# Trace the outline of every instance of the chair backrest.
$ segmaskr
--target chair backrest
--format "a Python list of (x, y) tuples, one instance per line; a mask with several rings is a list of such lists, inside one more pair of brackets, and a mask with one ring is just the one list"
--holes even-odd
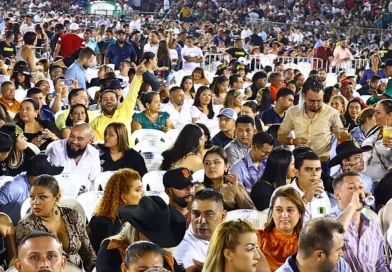
[(144, 159), (146, 167), (149, 173), (151, 171), (155, 171), (159, 170), (161, 164), (163, 160), (163, 159), (162, 155), (156, 153), (150, 152), (142, 152), (141, 154)]
[(91, 191), (82, 194), (77, 197), (76, 199), (82, 206), (85, 212), (87, 220), (90, 221), (91, 218), (96, 208), (100, 201), (103, 196), (103, 192), (101, 191)]
[(36, 155), (40, 153), (41, 151), (35, 144), (28, 142), (27, 141), (27, 145)]
[(96, 92), (100, 90), (100, 87), (94, 86), (95, 87), (91, 87), (87, 89), (87, 92), (89, 96), (93, 99), (95, 98), (95, 96)]
[(263, 211), (263, 212), (255, 210), (244, 209), (240, 209), (238, 210), (234, 210), (227, 213), (226, 221), (241, 219), (247, 220), (248, 221), (257, 229), (264, 229), (266, 223), (268, 218), (268, 212)]
[(94, 181), (94, 189), (95, 191), (99, 191), (101, 189), (99, 188), (101, 185), (101, 188), (104, 192), (107, 183), (112, 175), (116, 172), (114, 171), (106, 171), (99, 174), (98, 175)]
[(54, 176), (57, 181), (62, 192), (62, 196), (65, 197), (72, 198), (76, 198), (79, 194), (83, 186), (85, 190), (89, 190), (91, 186), (91, 182), (85, 177), (80, 175), (68, 173), (62, 173), (62, 174)]
[(161, 153), (169, 148), (170, 148), (170, 142), (155, 141), (151, 140), (149, 141), (142, 141), (137, 144), (136, 145), (134, 149), (138, 152), (151, 152), (161, 154)]
[(160, 171), (153, 171), (148, 173), (143, 176), (142, 181), (144, 191), (153, 191), (164, 192), (165, 190), (164, 186), (163, 185), (163, 176), (166, 171)]
[(132, 133), (131, 138), (131, 145), (135, 146), (136, 138), (139, 142), (146, 141), (153, 141), (158, 142), (162, 140), (167, 143), (168, 142), (170, 142), (169, 137), (163, 132), (158, 130), (152, 129), (140, 129)]
[(169, 197), (165, 192), (151, 191), (147, 191), (145, 195), (148, 196), (158, 196), (162, 198), (166, 203), (167, 204), (169, 204)]
[(56, 112), (54, 116), (56, 121), (57, 119), (65, 110), (59, 110), (61, 111)]
[(204, 169), (201, 169), (197, 171), (192, 174), (193, 180), (193, 182), (204, 182), (204, 176), (205, 174)]
[(180, 132), (180, 130), (178, 129), (171, 129), (167, 131), (166, 134), (168, 137), (170, 141), (170, 146), (172, 146), (175, 142)]
[(386, 260), (386, 262), (390, 268), (392, 256), (392, 250), (388, 241), (388, 236), (386, 231), (384, 234), (384, 249)]

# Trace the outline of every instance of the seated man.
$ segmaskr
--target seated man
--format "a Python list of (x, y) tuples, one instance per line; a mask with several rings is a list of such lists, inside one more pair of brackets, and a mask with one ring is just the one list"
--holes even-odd
[(19, 110), (21, 103), (15, 99), (15, 86), (13, 82), (11, 81), (6, 81), (1, 84), (1, 93), (0, 102), (6, 106), (7, 111), (10, 111), (16, 114)]
[(235, 131), (235, 123), (238, 117), (237, 114), (234, 109), (228, 108), (224, 108), (217, 116), (219, 119), (219, 124), (220, 132), (215, 135), (211, 141), (213, 145), (215, 145), (219, 146), (223, 148), (228, 144), (234, 139)]
[(251, 148), (252, 139), (255, 131), (254, 126), (255, 126), (254, 119), (251, 117), (243, 115), (238, 117), (236, 121), (235, 134), (236, 136), (233, 141), (226, 145), (225, 150), (227, 154), (230, 166), (234, 165), (234, 163), (246, 156), (249, 152)]
[(192, 120), (190, 112), (190, 108), (185, 105), (184, 104), (184, 91), (179, 87), (174, 86), (170, 90), (170, 95), (169, 102), (165, 104), (161, 104), (161, 111), (164, 111), (170, 114), (170, 118), (175, 126), (179, 124), (185, 124), (192, 123)]
[(272, 107), (262, 113), (261, 119), (264, 123), (268, 127), (274, 124), (280, 124), (282, 123), (286, 113), (286, 110), (290, 108), (293, 104), (294, 100), (294, 92), (291, 90), (287, 88), (280, 88), (278, 92), (277, 93), (277, 98), (276, 102), (275, 107)]
[[(53, 163), (64, 167), (64, 172), (76, 174), (86, 177), (91, 181), (94, 181), (97, 176), (101, 171), (99, 151), (90, 144), (93, 137), (93, 131), (90, 125), (85, 123), (81, 123), (73, 126), (68, 139), (61, 140), (54, 142), (50, 149), (46, 151), (48, 155)], [(89, 188), (89, 184), (85, 185)]]
[(45, 101), (45, 97), (41, 89), (36, 87), (35, 87), (28, 89), (26, 97), (32, 98), (38, 101), (40, 109), (40, 114), (42, 119), (44, 120), (48, 120), (54, 123), (55, 122), (55, 118), (53, 113), (51, 112), (47, 106)]
[(245, 188), (250, 190), (253, 186), (261, 177), (264, 171), (266, 161), (270, 152), (272, 151), (273, 147), (274, 141), (273, 137), (269, 134), (265, 132), (259, 132), (253, 136), (252, 143), (252, 147), (249, 153), (244, 157), (236, 162), (231, 168), (231, 172), (237, 175), (239, 181)]

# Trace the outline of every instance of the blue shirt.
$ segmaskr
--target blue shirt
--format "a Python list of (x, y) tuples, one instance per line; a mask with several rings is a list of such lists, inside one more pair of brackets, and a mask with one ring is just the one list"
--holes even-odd
[(26, 175), (19, 175), (14, 178), (14, 180), (6, 183), (0, 188), (0, 212), (6, 213), (11, 219), (15, 227), (21, 218), (20, 213), (21, 207), (23, 202), (29, 197), (30, 191), (30, 184), (28, 180)]
[(90, 40), (86, 45), (86, 47), (88, 47), (94, 50), (95, 53), (99, 53), (100, 51), (99, 47), (97, 42), (93, 40)]
[(43, 120), (48, 120), (54, 123), (55, 122), (55, 118), (53, 113), (49, 110), (43, 107), (42, 107), (40, 111), (41, 116)]
[[(364, 85), (368, 84), (367, 83), (367, 80), (370, 80), (374, 74), (374, 71), (370, 68), (365, 70), (360, 80), (359, 79), (359, 84)], [(385, 73), (384, 69), (379, 69), (378, 76), (380, 76), (382, 78), (387, 78), (386, 74)]]
[(264, 124), (280, 124), (282, 123), (284, 118), (281, 118), (278, 113), (277, 114), (274, 110), (274, 108), (270, 108), (262, 113), (261, 120), (262, 120)]
[(322, 41), (323, 40), (319, 39), (315, 42), (315, 44), (314, 48), (317, 48), (322, 46)]
[(64, 77), (67, 79), (75, 79), (78, 81), (78, 85), (79, 87), (85, 89), (83, 90), (87, 90), (87, 85), (86, 83), (87, 81), (85, 73), (85, 69), (81, 66), (79, 62), (76, 60), (68, 69)]
[(264, 171), (265, 167), (265, 162), (260, 163), (259, 167), (257, 169), (255, 166), (253, 162), (249, 152), (245, 157), (241, 159), (234, 163), (230, 170), (231, 172), (236, 174), (240, 183), (247, 189), (251, 189), (256, 182), (260, 179)]
[(129, 43), (125, 42), (121, 48), (118, 43), (117, 41), (116, 43), (112, 44), (109, 45), (106, 52), (105, 58), (109, 58), (111, 63), (115, 64), (115, 70), (119, 69), (120, 63), (125, 60), (134, 61), (136, 61), (137, 57), (136, 53), (133, 46)]
[(361, 146), (366, 137), (367, 132), (360, 126), (358, 126), (354, 128), (350, 131), (350, 133), (354, 140), (356, 140), (359, 145)]

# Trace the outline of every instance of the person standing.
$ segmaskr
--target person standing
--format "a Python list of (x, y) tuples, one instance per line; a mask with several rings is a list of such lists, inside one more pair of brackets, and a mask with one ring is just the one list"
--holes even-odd
[(345, 37), (341, 37), (340, 45), (335, 48), (333, 53), (335, 66), (336, 67), (336, 71), (342, 70), (347, 68), (347, 66), (352, 59), (354, 59), (353, 55), (352, 54), (347, 46), (347, 41)]
[(117, 34), (117, 39), (116, 43), (110, 44), (107, 49), (105, 56), (105, 64), (113, 63), (115, 65), (115, 69), (118, 70), (122, 61), (127, 60), (132, 62), (136, 62), (137, 58), (137, 56), (133, 46), (125, 40), (126, 38), (126, 34), (124, 30), (119, 30), (115, 33)]

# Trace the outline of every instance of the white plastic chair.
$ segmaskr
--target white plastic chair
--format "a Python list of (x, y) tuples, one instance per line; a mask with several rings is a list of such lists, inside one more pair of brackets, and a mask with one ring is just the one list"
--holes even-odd
[(143, 176), (142, 181), (143, 188), (145, 192), (150, 191), (164, 192), (165, 190), (163, 183), (163, 176), (166, 171), (165, 171), (159, 170), (161, 171), (155, 171), (149, 172)]
[(155, 141), (149, 140), (151, 141), (142, 141), (137, 144), (136, 145), (134, 149), (138, 152), (149, 152), (161, 154), (164, 151), (170, 148), (170, 143), (169, 141), (165, 142), (159, 141)]
[(136, 138), (139, 142), (146, 141), (152, 141), (159, 142), (163, 139), (164, 142), (169, 142), (169, 137), (163, 132), (159, 130), (149, 129), (139, 129), (141, 130), (137, 130), (131, 134), (131, 145), (134, 146), (135, 146)]
[(15, 113), (11, 111), (7, 111), (8, 115), (13, 119), (14, 119), (16, 114)]
[(62, 173), (62, 174), (54, 176), (58, 183), (59, 187), (60, 187), (62, 192), (62, 196), (75, 199), (79, 194), (81, 188), (85, 187), (86, 190), (89, 190), (91, 186), (91, 182), (85, 177), (80, 175), (68, 173)]
[(100, 201), (103, 196), (103, 192), (101, 191), (91, 191), (82, 194), (77, 197), (76, 200), (79, 201), (84, 209), (86, 216), (87, 220), (90, 221), (92, 216), (94, 213), (96, 208)]
[(268, 218), (268, 212), (264, 211), (263, 212), (256, 210), (244, 209), (241, 209), (237, 210), (229, 211), (225, 220), (226, 221), (241, 219), (247, 220), (248, 221), (257, 229), (264, 229), (266, 223)]
[(96, 191), (100, 191), (99, 186), (101, 186), (103, 192), (105, 189), (106, 185), (110, 178), (115, 172), (116, 171), (106, 171), (99, 174), (98, 175), (94, 181), (94, 190)]
[(56, 112), (54, 116), (55, 118), (56, 121), (57, 119), (62, 113), (66, 111), (67, 110), (61, 110), (57, 112)]
[(197, 171), (192, 174), (193, 180), (193, 182), (202, 182), (200, 183), (204, 182), (204, 177), (205, 173), (204, 169), (201, 169)]
[[(180, 132), (180, 130), (178, 129), (171, 129), (167, 131), (166, 134), (168, 137), (170, 141), (170, 146), (172, 146), (175, 142)], [(176, 126), (177, 128), (177, 125)]]
[(27, 145), (36, 155), (40, 153), (41, 151), (35, 144), (28, 142), (27, 141)]
[(372, 95), (362, 95), (359, 97), (363, 100), (362, 101), (366, 103), (367, 101), (371, 96)]
[(169, 200), (170, 200), (168, 195), (164, 192), (152, 191), (147, 191), (145, 195), (148, 196), (158, 196), (162, 198), (166, 203), (167, 204), (169, 204)]
[(142, 152), (141, 154), (144, 159), (146, 167), (148, 171), (148, 172), (153, 171), (159, 170), (161, 163), (162, 165), (163, 158), (161, 154), (150, 152)]
[(87, 92), (89, 96), (93, 99), (95, 98), (95, 96), (96, 92), (100, 90), (100, 87), (96, 86), (92, 87), (91, 87), (87, 89)]
[[(82, 270), (78, 267), (75, 265), (70, 263), (66, 263), (64, 270), (64, 271), (69, 272), (81, 272), (84, 270)], [(18, 270), (13, 266), (9, 268), (5, 271), (8, 272), (18, 272)]]

